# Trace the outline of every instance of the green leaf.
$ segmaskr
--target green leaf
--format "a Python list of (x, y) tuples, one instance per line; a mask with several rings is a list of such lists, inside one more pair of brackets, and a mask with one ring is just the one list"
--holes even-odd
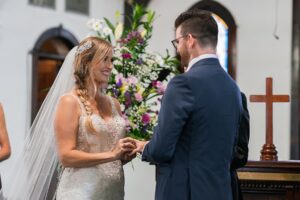
[(147, 14), (147, 22), (150, 24), (152, 24), (154, 20), (155, 12), (153, 11), (148, 11)]
[(115, 32), (115, 28), (113, 24), (106, 18), (104, 16), (104, 19), (108, 26), (112, 31), (114, 33)]

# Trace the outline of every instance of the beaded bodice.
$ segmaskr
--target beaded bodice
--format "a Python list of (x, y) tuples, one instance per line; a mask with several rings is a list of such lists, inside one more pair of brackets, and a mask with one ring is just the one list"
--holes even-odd
[[(81, 199), (114, 200), (123, 200), (124, 196), (124, 175), (121, 160), (110, 162), (87, 168), (67, 168), (63, 171), (57, 192), (57, 200)], [(96, 133), (91, 133), (86, 127), (87, 116), (85, 112), (82, 104), (76, 96), (75, 97), (79, 102), (82, 114), (79, 119), (79, 124), (76, 148), (81, 151), (92, 153), (106, 152), (113, 149), (118, 140), (124, 137), (125, 133), (125, 121), (119, 114), (111, 97), (109, 97), (112, 108), (112, 118), (106, 121), (98, 115), (94, 114), (91, 115), (91, 121)]]

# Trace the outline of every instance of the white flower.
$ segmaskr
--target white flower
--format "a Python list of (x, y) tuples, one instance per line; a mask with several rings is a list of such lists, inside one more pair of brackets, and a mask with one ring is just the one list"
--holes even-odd
[(124, 104), (120, 104), (120, 107), (123, 112), (125, 109), (125, 105)]
[(143, 74), (147, 74), (151, 72), (151, 70), (148, 65), (144, 65), (142, 69), (142, 71), (145, 73)]
[(114, 66), (118, 65), (122, 65), (123, 63), (122, 64), (121, 60), (116, 59), (113, 61), (113, 65), (116, 65)]
[(93, 18), (91, 19), (87, 22), (87, 26), (89, 29), (93, 29), (93, 24), (94, 24), (96, 20), (97, 19)]
[(95, 31), (99, 31), (99, 32), (104, 28), (103, 23), (102, 23), (99, 21), (95, 21), (92, 25), (92, 29)]
[(161, 66), (165, 65), (164, 64), (164, 61), (160, 55), (156, 54), (155, 55), (155, 62), (159, 64)]
[(108, 27), (104, 27), (103, 30), (102, 30), (104, 35), (107, 36), (111, 34), (112, 34), (112, 30)]
[(153, 80), (157, 80), (158, 76), (157, 74), (153, 73), (150, 74), (150, 79)]

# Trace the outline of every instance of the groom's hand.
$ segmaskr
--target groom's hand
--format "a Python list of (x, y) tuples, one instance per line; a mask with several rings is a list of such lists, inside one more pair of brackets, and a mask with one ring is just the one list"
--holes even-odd
[(150, 141), (143, 141), (135, 140), (134, 138), (136, 148), (129, 154), (131, 156), (137, 153), (142, 153), (144, 149), (145, 145)]

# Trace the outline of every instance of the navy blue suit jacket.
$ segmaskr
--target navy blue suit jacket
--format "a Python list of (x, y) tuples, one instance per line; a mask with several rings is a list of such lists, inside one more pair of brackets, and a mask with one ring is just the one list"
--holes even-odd
[(143, 161), (153, 162), (157, 164), (157, 180), (155, 198), (157, 200), (228, 200), (232, 199), (230, 172), (230, 165), (242, 110), (242, 105), (240, 91), (234, 80), (223, 70), (219, 63), (218, 59), (212, 58), (208, 58), (199, 61), (187, 72), (173, 78), (169, 83), (163, 98), (158, 120), (158, 124), (150, 141), (145, 147), (142, 156)]

